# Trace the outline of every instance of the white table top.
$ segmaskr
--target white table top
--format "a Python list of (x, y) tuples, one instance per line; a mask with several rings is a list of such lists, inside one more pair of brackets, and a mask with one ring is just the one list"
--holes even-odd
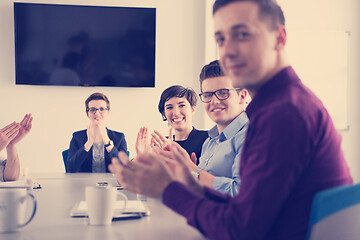
[[(111, 226), (94, 226), (88, 225), (86, 218), (74, 218), (70, 217), (70, 211), (76, 202), (84, 200), (84, 195), (85, 186), (95, 185), (98, 182), (106, 181), (112, 184), (116, 184), (116, 179), (110, 174), (58, 174), (35, 174), (31, 176), (41, 185), (42, 189), (35, 189), (30, 191), (35, 195), (38, 202), (38, 208), (35, 217), (28, 225), (14, 233), (0, 233), (0, 240), (60, 240), (79, 240), (83, 239), (92, 240), (118, 240), (145, 239), (164, 240), (166, 239), (177, 240), (205, 239), (198, 231), (187, 224), (185, 219), (164, 206), (159, 199), (154, 199), (148, 198), (147, 203), (152, 215), (139, 219), (114, 221)], [(131, 199), (136, 199), (136, 195), (127, 191), (122, 191)]]

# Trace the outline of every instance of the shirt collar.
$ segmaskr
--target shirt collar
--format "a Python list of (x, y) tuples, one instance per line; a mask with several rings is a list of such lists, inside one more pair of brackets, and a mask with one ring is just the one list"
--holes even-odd
[(268, 81), (262, 86), (260, 88), (248, 106), (246, 110), (247, 115), (251, 120), (251, 116), (263, 106), (266, 106), (266, 102), (269, 96), (274, 94), (282, 88), (287, 86), (288, 85), (301, 81), (291, 66), (287, 66), (289, 67), (286, 67), (280, 71), (272, 78)]
[(218, 131), (217, 126), (215, 126), (211, 129), (208, 132), (209, 137), (212, 138), (218, 137), (219, 136), (219, 139), (220, 141), (224, 141), (233, 137), (245, 126), (248, 121), (247, 113), (243, 112), (237, 116), (222, 132), (220, 135), (220, 137)]
[(214, 138), (218, 136), (219, 135), (218, 130), (216, 125), (208, 131), (208, 134), (210, 138)]

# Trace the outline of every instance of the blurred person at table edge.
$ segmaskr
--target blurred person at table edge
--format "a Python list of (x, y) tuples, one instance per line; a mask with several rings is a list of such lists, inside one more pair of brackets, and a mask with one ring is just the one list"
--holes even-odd
[[(0, 181), (14, 181), (19, 178), (20, 170), (20, 164), (16, 146), (30, 131), (32, 127), (32, 122), (33, 118), (31, 114), (26, 114), (23, 119), (20, 123), (14, 122), (6, 126), (0, 130)], [(4, 152), (6, 148), (6, 153)]]
[(174, 142), (165, 152), (159, 150), (137, 156), (134, 161), (128, 162), (125, 154), (120, 151), (119, 156), (127, 164), (125, 168), (114, 158), (109, 168), (115, 173), (119, 182), (128, 190), (152, 197), (161, 197), (162, 202), (171, 209), (186, 218), (187, 222), (208, 238), (225, 240), (230, 239), (281, 239), (302, 240), (306, 238), (313, 198), (320, 191), (339, 186), (352, 184), (353, 181), (341, 147), (341, 136), (336, 130), (331, 118), (322, 103), (302, 82), (287, 60), (285, 53), (287, 36), (283, 11), (275, 0), (216, 0), (213, 6), (214, 30), (219, 52), (220, 64), (225, 73), (233, 82), (234, 87), (247, 89), (252, 99), (246, 110), (249, 120), (248, 130), (241, 156), (240, 169), (241, 182), (239, 193), (233, 197), (202, 186), (194, 179), (187, 164), (188, 154)]

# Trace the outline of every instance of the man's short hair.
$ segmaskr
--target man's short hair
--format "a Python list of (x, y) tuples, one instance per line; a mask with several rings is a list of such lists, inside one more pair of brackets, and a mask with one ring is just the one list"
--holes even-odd
[(194, 90), (190, 88), (186, 88), (182, 86), (178, 85), (174, 85), (165, 89), (161, 95), (160, 100), (158, 105), (158, 109), (162, 116), (163, 120), (164, 121), (168, 120), (167, 119), (165, 115), (165, 103), (170, 99), (174, 97), (176, 97), (180, 98), (185, 97), (192, 107), (197, 105), (197, 96)]
[(99, 93), (98, 92), (91, 94), (85, 101), (86, 113), (88, 113), (89, 109), (89, 102), (93, 100), (101, 100), (105, 101), (107, 106), (108, 110), (110, 110), (110, 103), (107, 97), (103, 93)]
[(216, 0), (213, 6), (213, 14), (215, 14), (217, 10), (231, 3), (236, 2), (253, 2), (259, 5), (259, 18), (263, 20), (267, 23), (271, 30), (276, 30), (280, 25), (284, 25), (285, 27), (285, 18), (283, 12), (281, 8), (276, 1), (277, 0)]
[(214, 60), (216, 61), (213, 61), (203, 67), (200, 74), (200, 90), (201, 88), (202, 83), (205, 79), (218, 77), (225, 76), (225, 75), (221, 68), (218, 60)]

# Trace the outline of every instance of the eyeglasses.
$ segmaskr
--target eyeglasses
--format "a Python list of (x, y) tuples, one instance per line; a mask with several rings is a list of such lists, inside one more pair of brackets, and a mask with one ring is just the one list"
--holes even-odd
[(230, 89), (220, 89), (213, 92), (204, 92), (199, 94), (200, 98), (202, 102), (207, 103), (211, 102), (212, 98), (213, 94), (214, 95), (220, 100), (227, 100), (225, 99), (229, 98), (229, 92), (230, 90), (234, 90), (239, 91), (243, 89), (241, 88), (234, 88)]
[(90, 107), (92, 108), (87, 108), (87, 112), (91, 112), (89, 113), (94, 114), (97, 112), (95, 111), (99, 111), (99, 113), (103, 114), (104, 112), (108, 110), (108, 108), (104, 108), (102, 107), (98, 108)]

